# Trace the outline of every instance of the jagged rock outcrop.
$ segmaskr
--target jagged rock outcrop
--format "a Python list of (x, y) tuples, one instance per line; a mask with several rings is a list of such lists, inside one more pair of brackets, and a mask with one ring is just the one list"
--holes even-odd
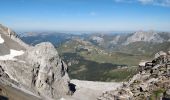
[[(6, 42), (4, 41), (6, 43), (10, 43), (7, 45), (10, 47), (18, 47), (16, 48), (14, 49), (20, 48), (21, 49), (25, 49), (29, 48), (29, 45), (25, 44), (18, 36), (16, 33), (9, 28), (4, 26), (0, 24), (0, 32), (2, 37), (6, 39)], [(18, 44), (16, 44), (17, 41)]]
[(11, 85), (28, 91), (36, 95), (40, 95), (42, 98), (46, 99), (55, 98), (53, 99), (58, 99), (66, 95), (68, 95), (72, 93), (70, 90), (69, 86), (69, 82), (70, 80), (68, 75), (67, 72), (68, 71), (67, 66), (60, 58), (55, 48), (52, 44), (47, 42), (38, 44), (34, 47), (28, 45), (21, 41), (15, 33), (8, 28), (1, 25), (0, 26), (0, 34), (2, 42), (0, 43), (0, 84), (1, 86), (5, 85), (3, 83), (5, 82), (1, 82), (3, 80), (8, 81)]
[(131, 80), (126, 83), (123, 83), (122, 87), (121, 87), (116, 90), (112, 91), (108, 91), (104, 93), (103, 94), (102, 96), (97, 99), (102, 100), (149, 100), (147, 99), (156, 100), (162, 100), (162, 98), (168, 98), (170, 97), (169, 93), (170, 85), (170, 53), (169, 53), (160, 52), (155, 55), (155, 59), (152, 61), (145, 62), (144, 64), (140, 64), (139, 69), (139, 73), (134, 76), (133, 77)]
[(48, 96), (49, 97), (55, 98), (60, 97), (69, 93), (69, 86), (68, 88), (69, 82), (69, 78), (67, 72), (67, 67), (65, 63), (60, 59), (58, 54), (56, 50), (52, 44), (47, 42), (48, 43), (42, 43), (37, 45), (33, 48), (28, 49), (28, 51), (24, 54), (26, 55), (26, 59), (31, 66), (33, 66), (32, 73), (33, 73), (32, 80), (32, 86), (35, 87), (36, 90), (41, 93)]
[(143, 41), (146, 42), (161, 43), (164, 41), (160, 35), (158, 33), (154, 32), (149, 32), (151, 31), (147, 32), (140, 31), (138, 32), (133, 33), (133, 35), (127, 38), (127, 42), (126, 40), (125, 44), (129, 44), (135, 42)]

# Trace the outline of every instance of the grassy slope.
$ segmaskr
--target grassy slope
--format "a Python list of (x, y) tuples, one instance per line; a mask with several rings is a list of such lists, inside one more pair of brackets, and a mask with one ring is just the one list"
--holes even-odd
[(79, 63), (77, 64), (73, 64), (69, 69), (69, 74), (71, 78), (81, 79), (81, 80), (98, 81), (123, 81), (129, 77), (127, 76), (131, 76), (135, 71), (135, 68), (127, 68), (117, 69), (117, 66), (121, 66), (122, 65), (113, 64), (109, 63), (100, 63), (84, 59), (84, 58), (80, 56), (75, 53), (64, 53), (61, 55), (65, 58), (63, 58), (66, 62), (67, 63), (72, 60), (77, 61), (78, 59)]
[[(122, 46), (116, 50), (120, 52), (113, 52), (107, 53), (109, 52), (104, 53), (98, 52), (103, 49), (95, 45), (92, 45), (90, 46), (94, 48), (91, 52), (85, 51), (81, 51), (77, 52), (75, 48), (79, 45), (83, 45), (84, 44), (74, 41), (70, 41), (66, 43), (62, 45), (58, 48), (59, 53), (63, 56), (64, 61), (68, 62), (69, 61), (76, 58), (79, 62), (78, 64), (74, 64), (68, 69), (70, 69), (69, 73), (70, 73), (71, 78), (83, 79), (84, 80), (103, 81), (114, 81), (112, 80), (119, 81), (123, 81), (127, 79), (135, 73), (136, 73), (136, 68), (134, 67), (130, 67), (123, 69), (115, 69), (117, 66), (122, 65), (133, 66), (137, 66), (140, 61), (143, 60), (149, 60), (153, 57), (155, 53), (161, 50), (166, 51), (169, 49), (170, 45), (170, 43), (167, 42), (159, 44), (154, 44), (150, 43), (150, 44), (144, 42), (140, 42), (134, 43), (126, 46)], [(137, 48), (142, 48), (140, 49), (145, 51), (145, 52), (137, 50), (139, 49)]]
[(101, 63), (108, 63), (117, 64), (121, 64), (131, 66), (137, 66), (140, 61), (145, 59), (149, 59), (151, 57), (147, 56), (135, 55), (123, 53), (117, 52), (113, 52), (115, 53), (111, 53), (110, 55), (99, 54), (95, 54), (87, 55), (86, 53), (80, 54), (82, 56), (89, 60), (95, 61)]
[[(98, 53), (96, 50), (96, 49), (89, 53), (90, 52), (84, 51), (76, 52), (75, 47), (78, 45), (80, 45), (80, 43), (73, 41), (64, 44), (58, 48), (58, 50), (61, 55), (62, 58), (63, 56), (63, 60), (67, 63), (72, 60), (76, 61), (80, 61), (79, 62), (78, 64), (72, 64), (69, 69), (69, 74), (71, 78), (81, 79), (82, 80), (101, 81), (123, 81), (127, 79), (132, 74), (136, 72), (135, 70), (136, 68), (115, 69), (119, 66), (124, 66), (129, 65), (129, 66), (133, 65), (137, 65), (138, 63), (142, 58), (144, 59), (147, 57), (142, 57), (140, 56), (117, 52), (109, 54)], [(94, 46), (94, 48), (100, 49), (98, 48)]]
[[(76, 52), (76, 50), (75, 49), (77, 45), (82, 45), (79, 43), (74, 41), (70, 41), (70, 42), (64, 44), (58, 48), (58, 50), (60, 52), (61, 55), (62, 53), (76, 53), (85, 58), (86, 60), (94, 61), (94, 62), (98, 62), (98, 63), (112, 63), (112, 64), (121, 64), (121, 65), (124, 64), (124, 65), (128, 65), (128, 66), (137, 66), (139, 62), (142, 60), (149, 60), (150, 58), (153, 58), (153, 55), (150, 54), (146, 54), (146, 55), (139, 55), (139, 52), (136, 51), (136, 50), (134, 50), (135, 48), (139, 48), (139, 46), (137, 45), (136, 46), (133, 45), (133, 46), (127, 46), (127, 47), (121, 48), (122, 50), (121, 52), (110, 52), (110, 53), (108, 53), (106, 52), (108, 54), (100, 53), (100, 52), (98, 52), (99, 50), (103, 50), (100, 48), (93, 45), (93, 46), (95, 49), (89, 53), (89, 52), (86, 51)], [(127, 51), (130, 50), (130, 48), (132, 48), (132, 51)], [(164, 46), (167, 47), (167, 45)], [(134, 46), (134, 49), (132, 47)], [(98, 51), (96, 51), (96, 48)], [(153, 50), (150, 50), (150, 51), (153, 51)], [(131, 53), (134, 52), (134, 54)], [(126, 50), (127, 52), (125, 52)], [(145, 45), (145, 44), (142, 44)], [(120, 50), (119, 50), (120, 51)], [(124, 53), (123, 53), (124, 52)]]
[(69, 69), (69, 73), (70, 77), (84, 80), (97, 81), (98, 79), (98, 81), (102, 79), (103, 78), (105, 77), (103, 76), (105, 72), (110, 72), (108, 71), (112, 70), (116, 68), (116, 65), (114, 65), (106, 63), (100, 64), (96, 62), (83, 59), (82, 57), (77, 55), (78, 54), (72, 53), (66, 53), (62, 55), (62, 56), (66, 57), (64, 58), (65, 60), (66, 61), (71, 58), (73, 60), (79, 60), (79, 63), (77, 64), (72, 65)]
[(127, 53), (139, 54), (142, 55), (146, 56), (150, 55), (149, 56), (153, 55), (158, 52), (162, 50), (165, 51), (170, 50), (170, 42), (166, 42), (157, 44), (155, 43), (141, 42), (134, 42), (136, 43), (132, 43), (126, 46), (122, 46), (117, 49), (119, 51)]

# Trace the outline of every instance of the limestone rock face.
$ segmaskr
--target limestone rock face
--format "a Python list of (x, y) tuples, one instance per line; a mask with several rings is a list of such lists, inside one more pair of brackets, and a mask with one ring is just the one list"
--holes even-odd
[(67, 66), (60, 58), (55, 48), (52, 44), (47, 42), (38, 44), (34, 47), (28, 45), (23, 42), (18, 37), (15, 33), (8, 28), (1, 25), (0, 26), (0, 77), (0, 87), (2, 87), (6, 84), (3, 84), (2, 80), (8, 81), (7, 83), (12, 84), (9, 86), (12, 86), (29, 91), (33, 94), (41, 96), (43, 98), (48, 99), (52, 98), (54, 99), (58, 99), (62, 97), (71, 93), (69, 86), (69, 82), (70, 80), (68, 75), (67, 72), (68, 71)]
[[(14, 47), (12, 48), (17, 47), (21, 49), (25, 49), (29, 48), (29, 45), (28, 45), (21, 40), (16, 33), (9, 28), (4, 26), (0, 24), (0, 32), (2, 36), (2, 38), (3, 38), (7, 41), (4, 41), (6, 45), (7, 42), (7, 46), (12, 47)], [(18, 48), (16, 48), (14, 48), (16, 49)], [(18, 46), (15, 46), (16, 45)]]
[(32, 80), (32, 86), (40, 93), (49, 97), (54, 98), (60, 97), (69, 93), (69, 88), (68, 86), (69, 82), (69, 78), (67, 72), (67, 67), (64, 62), (60, 59), (58, 54), (56, 50), (52, 44), (47, 42), (48, 43), (42, 43), (37, 45), (33, 48), (28, 49), (28, 50), (25, 54), (27, 60), (30, 65), (34, 67), (33, 68), (32, 73), (33, 73)]
[(131, 36), (127, 38), (127, 40), (125, 44), (129, 44), (135, 42), (141, 41), (148, 42), (158, 43), (162, 43), (163, 41), (163, 40), (158, 33), (154, 32), (147, 32), (139, 31), (141, 32), (137, 32), (135, 33)]

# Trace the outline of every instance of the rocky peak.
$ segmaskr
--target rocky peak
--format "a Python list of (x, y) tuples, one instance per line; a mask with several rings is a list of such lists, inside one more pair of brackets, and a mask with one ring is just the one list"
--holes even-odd
[(17, 37), (17, 34), (14, 32), (10, 30), (12, 29), (8, 29), (10, 28), (3, 26), (1, 23), (0, 26), (0, 32), (6, 35), (12, 37), (10, 36)]
[[(26, 91), (31, 92), (31, 93), (41, 97), (41, 98), (48, 99), (52, 98), (54, 99), (58, 99), (66, 95), (68, 95), (72, 93), (69, 86), (69, 82), (70, 80), (68, 75), (67, 72), (68, 71), (67, 66), (60, 58), (57, 51), (54, 46), (50, 43), (48, 42), (37, 44), (37, 45), (33, 47), (26, 44), (19, 39), (15, 33), (8, 28), (1, 25), (0, 26), (0, 32), (1, 40), (4, 40), (3, 41), (0, 45), (0, 88), (7, 84), (3, 82), (4, 80), (12, 86), (11, 88), (19, 88), (23, 93)], [(8, 92), (7, 94), (4, 96), (8, 96)]]
[(33, 68), (32, 86), (34, 86), (38, 92), (42, 93), (42, 94), (52, 98), (57, 98), (67, 94), (68, 92), (69, 94), (69, 89), (68, 84), (69, 86), (69, 80), (70, 80), (67, 73), (67, 67), (65, 63), (60, 59), (58, 53), (54, 47), (51, 43), (45, 42), (47, 43), (42, 43), (38, 44), (34, 47), (29, 49), (26, 53), (26, 58), (30, 65), (34, 67)]
[(29, 45), (25, 44), (18, 36), (16, 33), (9, 28), (4, 26), (1, 24), (0, 25), (0, 37), (3, 38), (4, 42), (4, 44), (5, 44), (10, 47), (14, 47), (14, 45), (16, 45), (21, 48), (24, 49), (30, 48), (29, 47)]
[(124, 43), (126, 44), (130, 44), (130, 43), (142, 41), (147, 42), (162, 43), (163, 41), (163, 40), (158, 33), (151, 31), (146, 32), (142, 31), (138, 31), (140, 32), (135, 32), (132, 36), (128, 37), (126, 42)]

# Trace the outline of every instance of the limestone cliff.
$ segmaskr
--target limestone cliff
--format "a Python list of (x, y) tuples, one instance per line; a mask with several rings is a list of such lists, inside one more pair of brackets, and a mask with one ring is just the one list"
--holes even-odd
[[(8, 28), (1, 25), (0, 26), (0, 40), (1, 38), (0, 47), (0, 89), (4, 88), (3, 86), (7, 83), (12, 84), (9, 86), (15, 87), (26, 90), (45, 99), (49, 99), (52, 98), (57, 99), (63, 97), (61, 96), (69, 95), (71, 92), (69, 88), (69, 81), (70, 81), (69, 77), (67, 73), (67, 66), (60, 58), (57, 51), (56, 50), (52, 44), (47, 42), (45, 43), (38, 44), (34, 47), (28, 45), (21, 41), (15, 33)], [(8, 94), (4, 95), (8, 97)], [(11, 99), (14, 100), (18, 100), (16, 99)]]

